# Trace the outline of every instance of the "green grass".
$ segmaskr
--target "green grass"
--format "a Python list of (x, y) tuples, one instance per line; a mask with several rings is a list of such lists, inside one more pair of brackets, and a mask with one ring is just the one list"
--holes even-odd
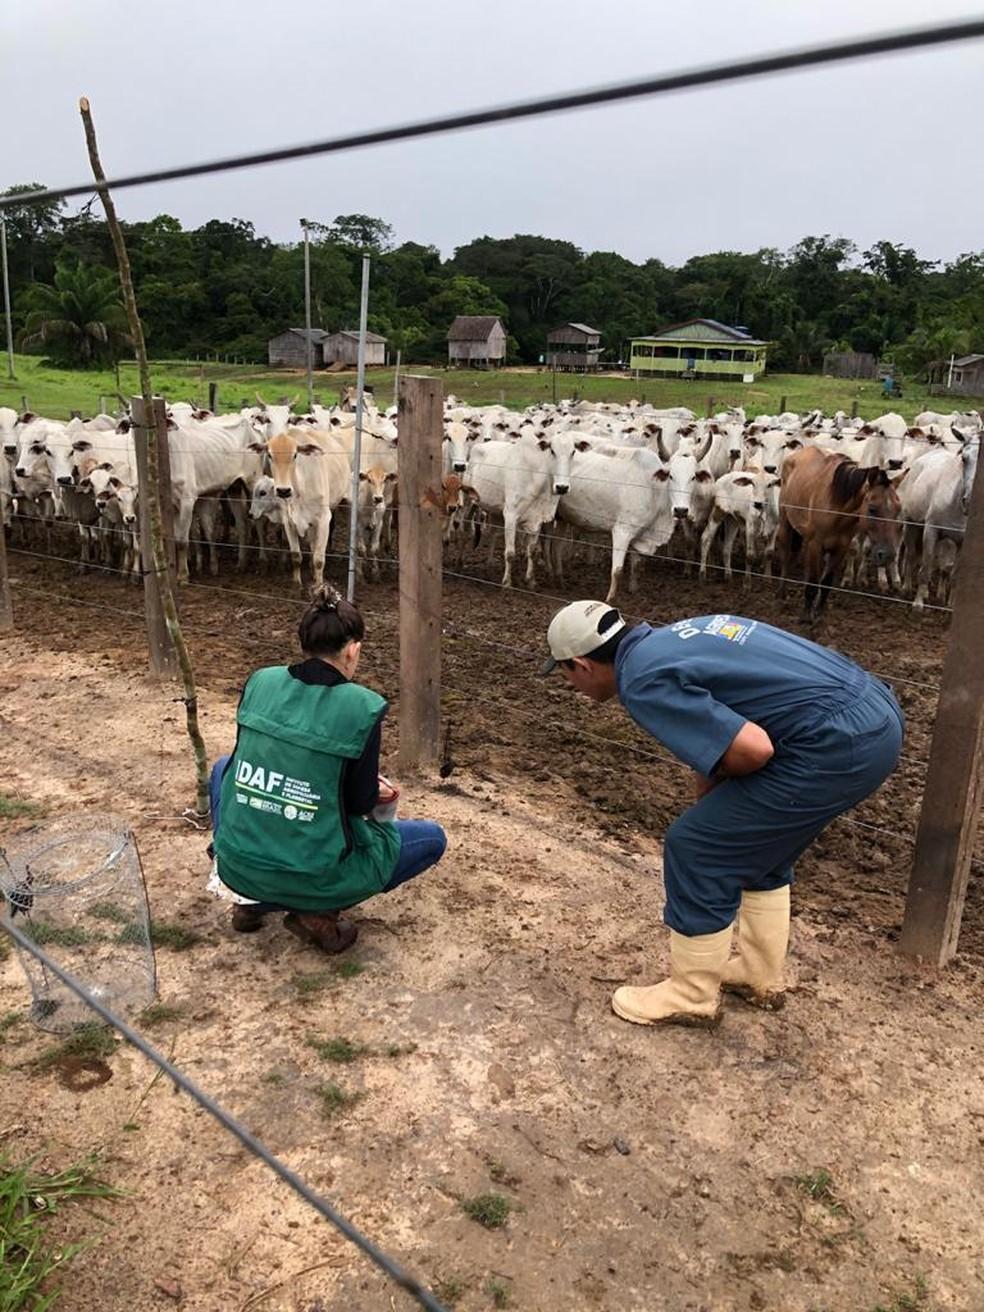
[(364, 1045), (354, 1044), (343, 1037), (325, 1040), (308, 1039), (307, 1043), (318, 1055), (323, 1060), (330, 1061), (336, 1063), (350, 1063), (367, 1051)]
[(486, 1192), (462, 1201), (461, 1208), (471, 1218), (487, 1229), (499, 1229), (505, 1225), (515, 1205), (511, 1200), (500, 1194), (492, 1192)]
[(833, 1180), (829, 1172), (822, 1168), (794, 1176), (793, 1180), (799, 1190), (815, 1201), (824, 1202), (832, 1200), (834, 1196), (832, 1189)]
[(166, 948), (175, 951), (185, 951), (195, 946), (200, 940), (197, 933), (173, 922), (153, 921), (148, 928), (139, 923), (128, 923), (123, 925), (115, 939), (119, 945), (152, 943), (155, 947)]
[[(829, 413), (841, 408), (849, 413), (855, 400), (866, 418), (893, 409), (910, 419), (920, 410), (960, 408), (975, 404), (972, 398), (930, 397), (927, 389), (905, 380), (903, 401), (885, 402), (878, 381), (855, 381), (800, 374), (768, 374), (751, 384), (729, 381), (686, 381), (677, 379), (558, 375), (557, 398), (577, 395), (587, 400), (626, 401), (634, 397), (660, 406), (685, 405), (703, 415), (712, 396), (714, 410), (742, 403), (750, 413), (779, 411), (784, 396), (789, 409), (804, 411), (820, 405)], [(303, 371), (276, 371), (257, 365), (239, 366), (174, 361), (151, 363), (153, 386), (169, 399), (207, 402), (209, 381), (217, 381), (219, 410), (237, 410), (244, 399), (251, 403), (257, 391), (269, 402), (306, 390)], [(82, 371), (53, 368), (37, 357), (15, 356), (16, 381), (0, 380), (0, 405), (19, 407), (25, 394), (32, 409), (49, 417), (66, 419), (74, 408), (88, 415), (96, 412), (100, 395), (115, 403), (115, 382), (111, 371)], [(442, 377), (446, 389), (467, 404), (504, 403), (516, 408), (553, 399), (553, 380), (550, 372), (529, 367), (494, 371), (452, 370), (410, 365), (403, 372)], [(317, 373), (314, 392), (322, 403), (333, 404), (342, 388), (355, 381), (355, 373)], [(367, 377), (380, 405), (390, 405), (393, 393), (393, 369), (371, 369)], [(122, 365), (120, 390), (128, 397), (137, 389), (136, 366)]]
[(189, 950), (199, 942), (199, 936), (194, 932), (174, 923), (159, 921), (152, 921), (150, 927), (150, 936), (153, 946), (167, 948), (177, 952)]
[(336, 1082), (330, 1081), (319, 1086), (315, 1091), (320, 1101), (322, 1114), (326, 1119), (330, 1119), (338, 1112), (358, 1101), (360, 1095), (346, 1092)]
[(346, 961), (337, 965), (334, 972), (340, 977), (344, 979), (353, 978), (364, 972), (366, 966), (354, 961)]
[(0, 1046), (4, 1043), (6, 1034), (24, 1019), (23, 1013), (13, 1010), (0, 1015)]
[(59, 926), (43, 920), (32, 918), (29, 923), (29, 932), (34, 941), (41, 945), (51, 945), (65, 947), (73, 947), (105, 941), (105, 936), (76, 925), (70, 926)]
[(84, 1061), (103, 1061), (115, 1052), (119, 1043), (111, 1029), (100, 1022), (93, 1021), (80, 1024), (60, 1043), (46, 1050), (36, 1058), (34, 1064), (40, 1069), (46, 1069), (67, 1058), (74, 1058)]
[(453, 1308), (466, 1290), (465, 1282), (457, 1276), (450, 1276), (435, 1280), (433, 1284), (433, 1291), (440, 1302), (448, 1307)]
[(140, 1021), (147, 1027), (152, 1027), (172, 1021), (183, 1019), (185, 1012), (182, 1006), (163, 1003), (153, 1003), (144, 1009), (140, 1014)]
[(910, 1283), (910, 1289), (899, 1289), (894, 1292), (889, 1303), (876, 1305), (870, 1312), (928, 1312), (929, 1306), (929, 1292), (926, 1280), (922, 1275), (917, 1275)]
[(89, 908), (89, 914), (95, 918), (120, 925), (126, 925), (129, 921), (129, 916), (125, 909), (110, 901), (100, 901)]
[(295, 974), (292, 979), (291, 983), (298, 997), (303, 1000), (308, 1000), (319, 994), (334, 982), (334, 977), (331, 971), (318, 971), (318, 972)]
[(63, 1204), (84, 1199), (107, 1199), (121, 1196), (118, 1191), (98, 1179), (93, 1173), (94, 1162), (88, 1161), (51, 1175), (36, 1173), (32, 1163), (17, 1165), (0, 1153), (0, 1312), (45, 1312), (53, 1306), (60, 1292), (51, 1282), (53, 1276), (86, 1246), (80, 1242), (56, 1247), (48, 1244), (44, 1233), (46, 1217), (55, 1213)]
[(44, 813), (45, 809), (42, 805), (6, 794), (0, 793), (0, 819), (10, 820), (27, 816), (38, 816)]
[(491, 1299), (495, 1308), (506, 1308), (510, 1306), (511, 1300), (511, 1293), (509, 1288), (502, 1279), (490, 1278), (486, 1284), (485, 1291)]

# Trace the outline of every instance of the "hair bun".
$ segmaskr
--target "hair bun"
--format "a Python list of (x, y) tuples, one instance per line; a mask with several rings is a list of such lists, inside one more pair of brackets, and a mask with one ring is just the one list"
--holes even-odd
[(315, 593), (313, 600), (318, 610), (324, 612), (332, 612), (337, 611), (339, 603), (343, 600), (341, 594), (332, 584), (324, 583)]

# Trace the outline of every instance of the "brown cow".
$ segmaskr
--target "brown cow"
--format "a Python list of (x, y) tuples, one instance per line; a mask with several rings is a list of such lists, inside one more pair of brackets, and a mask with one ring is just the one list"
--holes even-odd
[(907, 471), (891, 479), (878, 467), (861, 467), (845, 456), (815, 447), (806, 447), (788, 454), (781, 469), (780, 516), (777, 545), (784, 584), (792, 557), (802, 545), (805, 588), (803, 622), (814, 624), (822, 615), (831, 587), (838, 584), (846, 555), (863, 521), (877, 565), (886, 565), (895, 559), (902, 530), (898, 520), (901, 505), (895, 488)]

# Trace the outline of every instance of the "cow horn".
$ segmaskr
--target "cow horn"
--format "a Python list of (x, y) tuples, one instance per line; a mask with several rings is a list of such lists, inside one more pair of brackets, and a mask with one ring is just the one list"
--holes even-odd
[(953, 425), (951, 425), (951, 431), (954, 437), (961, 443), (965, 443), (966, 439), (963, 433)]
[(670, 457), (665, 446), (663, 439), (663, 435), (661, 427), (657, 428), (656, 439), (657, 452), (663, 463), (669, 463)]
[(257, 402), (261, 407), (265, 408), (266, 403), (257, 391), (255, 394)]
[(711, 444), (713, 440), (713, 434), (709, 433), (695, 452), (696, 459), (698, 464), (702, 462), (706, 457), (710, 449)]
[(300, 398), (301, 394), (297, 393), (294, 397), (289, 403), (290, 408), (293, 410)]

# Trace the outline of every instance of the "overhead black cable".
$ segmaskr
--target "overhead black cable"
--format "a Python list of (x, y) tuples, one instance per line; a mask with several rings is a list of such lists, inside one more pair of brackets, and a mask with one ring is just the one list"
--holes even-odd
[[(909, 51), (984, 37), (984, 18), (880, 34), (796, 49), (642, 79), (458, 113), (292, 146), (248, 153), (200, 163), (155, 170), (108, 179), (103, 186), (115, 190), (356, 149), (390, 142), (411, 140), (474, 127), (526, 119), (710, 85), (729, 83), (793, 70), (833, 64), (864, 57)], [(91, 180), (84, 183), (0, 198), (0, 210), (49, 199), (92, 194), (95, 189)]]
[(227, 1130), (250, 1152), (261, 1160), (324, 1218), (365, 1254), (396, 1283), (429, 1312), (447, 1312), (434, 1296), (397, 1262), (386, 1254), (270, 1150), (261, 1141), (136, 1031), (98, 999), (8, 918), (0, 919), (0, 929), (5, 930), (19, 946), (33, 956), (104, 1021), (118, 1031)]

